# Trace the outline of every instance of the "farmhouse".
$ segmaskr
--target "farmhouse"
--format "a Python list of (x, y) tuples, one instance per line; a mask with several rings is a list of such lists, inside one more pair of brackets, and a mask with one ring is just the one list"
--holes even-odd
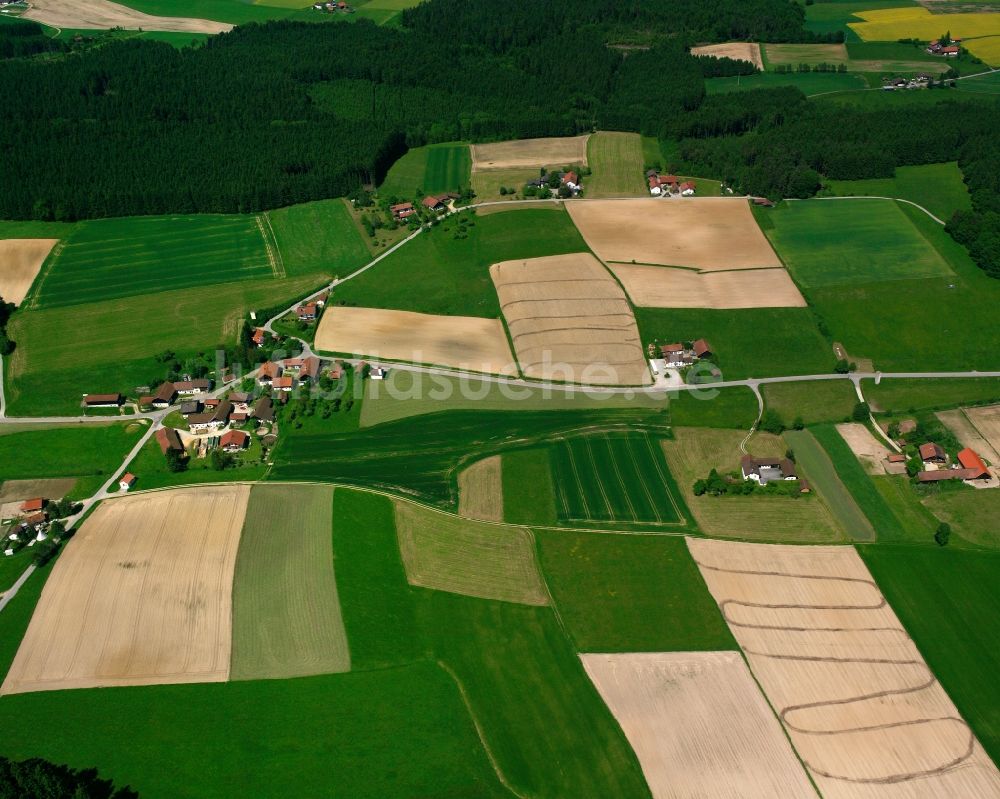
[(580, 179), (578, 175), (575, 171), (568, 171), (560, 176), (561, 184), (566, 186), (575, 193), (579, 191), (582, 187), (580, 183)]
[(298, 378), (300, 382), (307, 381), (315, 381), (319, 375), (321, 362), (318, 358), (311, 356), (304, 359), (300, 368)]
[(709, 344), (705, 339), (699, 339), (694, 341), (692, 347), (695, 354), (699, 359), (710, 357), (713, 353)]
[(84, 395), (83, 407), (87, 408), (110, 407), (117, 407), (123, 404), (123, 398), (121, 394), (88, 394)]
[(403, 220), (415, 214), (416, 210), (411, 202), (407, 202), (390, 206), (390, 210), (393, 216), (397, 220)]
[(240, 431), (236, 431), (230, 430), (220, 437), (219, 445), (225, 452), (236, 452), (245, 449), (249, 446), (250, 437), (247, 433)]
[(253, 416), (258, 419), (264, 422), (272, 422), (274, 418), (273, 404), (271, 398), (267, 397), (261, 397), (255, 404), (253, 410)]
[(318, 304), (315, 302), (311, 302), (299, 306), (296, 310), (297, 318), (301, 321), (307, 322), (316, 320), (318, 312)]
[(799, 480), (793, 461), (786, 458), (755, 458), (749, 455), (741, 457), (741, 469), (744, 480), (750, 480), (758, 483), (763, 486), (773, 481), (788, 480)]
[(290, 376), (284, 376), (273, 379), (272, 383), (272, 389), (283, 392), (290, 392), (294, 386), (294, 379)]
[(198, 379), (194, 380), (188, 380), (176, 382), (173, 385), (175, 392), (180, 395), (195, 395), (207, 392), (211, 389), (212, 384), (210, 380), (204, 379)]
[(192, 415), (188, 418), (189, 427), (192, 433), (198, 433), (210, 430), (219, 430), (227, 424), (233, 411), (232, 403), (228, 400), (224, 400), (219, 402), (214, 411), (200, 414)]
[(383, 368), (378, 366), (373, 366), (370, 371), (369, 376), (372, 380), (383, 380), (386, 376), (387, 370)]
[(671, 343), (660, 347), (662, 357), (666, 362), (667, 366), (676, 368), (693, 364), (695, 359), (693, 352), (689, 350), (681, 343)]
[(970, 448), (965, 448), (958, 453), (957, 458), (963, 469), (970, 473), (970, 477), (964, 479), (990, 479), (991, 475), (987, 467), (981, 458), (975, 451)]
[(282, 372), (282, 367), (277, 363), (269, 361), (261, 366), (257, 379), (258, 384), (262, 386), (270, 386), (276, 378), (280, 376)]
[(647, 181), (649, 189), (651, 195), (656, 196), (667, 195), (673, 193), (677, 193), (679, 183), (679, 179), (674, 175), (660, 175), (651, 170), (647, 175)]
[(154, 407), (159, 408), (166, 408), (173, 404), (176, 398), (177, 393), (173, 383), (169, 382), (164, 382), (159, 387), (150, 404)]
[(680, 184), (679, 189), (681, 196), (693, 196), (696, 192), (696, 186), (694, 182), (690, 181), (685, 182)]
[(335, 362), (328, 371), (328, 376), (333, 380), (339, 380), (342, 378), (343, 372), (341, 364), (339, 362)]
[(919, 448), (919, 456), (924, 463), (945, 463), (948, 457), (942, 447), (932, 442), (923, 443)]
[(125, 473), (121, 478), (119, 482), (120, 491), (126, 492), (132, 488), (135, 484), (137, 479), (135, 475), (131, 473)]
[(265, 333), (264, 329), (257, 327), (254, 331), (251, 337), (251, 342), (258, 348), (264, 345), (265, 339)]
[(47, 503), (47, 500), (43, 498), (33, 498), (35, 499), (30, 499), (23, 502), (20, 509), (24, 513), (36, 513), (44, 510)]
[(175, 429), (167, 427), (156, 430), (155, 437), (161, 449), (161, 452), (165, 455), (170, 451), (184, 452), (184, 448), (181, 442), (179, 435)]
[(429, 210), (436, 212), (439, 212), (446, 209), (446, 205), (442, 198), (429, 195), (423, 198), (422, 205)]
[(206, 410), (213, 410), (217, 409), (221, 402), (221, 400), (217, 398), (213, 398), (207, 399), (203, 403)]
[(202, 405), (199, 401), (193, 400), (181, 403), (180, 412), (183, 417), (186, 418), (193, 414), (201, 413)]

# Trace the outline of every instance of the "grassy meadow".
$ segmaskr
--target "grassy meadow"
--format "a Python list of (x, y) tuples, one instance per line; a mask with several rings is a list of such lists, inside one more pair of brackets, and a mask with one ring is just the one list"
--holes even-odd
[(458, 238), (458, 218), (454, 217), (424, 233), (356, 279), (335, 290), (334, 300), (370, 307), (387, 308), (435, 314), (499, 317), (501, 313), (495, 289), (489, 274), (489, 265), (501, 261), (587, 251), (586, 245), (566, 212), (561, 209), (526, 209), (481, 216), (461, 214), (468, 224), (466, 237)]
[(449, 143), (430, 145), (411, 149), (392, 165), (379, 189), (381, 195), (389, 197), (412, 198), (421, 191), (428, 194), (442, 192), (455, 191), (470, 184), (471, 156), (468, 144)]
[(904, 167), (897, 167), (894, 178), (846, 181), (827, 181), (826, 187), (834, 196), (875, 196), (899, 198), (913, 202), (926, 208), (941, 219), (947, 221), (955, 211), (971, 209), (971, 199), (957, 162), (946, 163)]
[(643, 171), (644, 157), (641, 137), (634, 133), (597, 132), (590, 136), (587, 143), (588, 165), (593, 172), (584, 180), (585, 195), (590, 198), (605, 198), (643, 196), (647, 194)]
[(150, 15), (200, 18), (229, 23), (236, 25), (253, 22), (265, 22), (272, 19), (282, 19), (292, 17), (308, 19), (322, 17), (317, 11), (314, 17), (307, 12), (311, 4), (306, 0), (270, 0), (266, 3), (241, 0), (125, 0), (124, 5)]
[(806, 424), (813, 424), (825, 422), (841, 422), (849, 419), (858, 399), (852, 383), (848, 379), (804, 382), (767, 384), (760, 387), (767, 409), (777, 412), (788, 426), (797, 419), (801, 419)]
[(505, 522), (518, 524), (553, 526), (558, 523), (556, 504), (556, 490), (552, 470), (550, 448), (543, 448), (518, 450), (505, 453), (502, 458), (502, 488)]
[(343, 277), (370, 261), (368, 250), (348, 210), (347, 201), (339, 199), (307, 203), (270, 211), (263, 215), (270, 224), (277, 246), (278, 257), (285, 274), (294, 277), (305, 275), (322, 275), (330, 277)]
[[(924, 505), (934, 516), (951, 525), (954, 539), (956, 535), (973, 546), (1000, 550), (1000, 490), (994, 489), (977, 490), (969, 488), (962, 490), (938, 491), (924, 500)], [(960, 540), (955, 544), (962, 545)]]
[(671, 423), (678, 426), (731, 428), (748, 430), (752, 426), (758, 415), (758, 402), (752, 391), (744, 387), (736, 387), (721, 389), (713, 389), (709, 387), (703, 390), (691, 391), (678, 391), (669, 399), (669, 410)]
[(80, 222), (50, 256), (34, 286), (32, 307), (51, 308), (207, 285), (272, 277), (275, 273), (256, 216), (218, 215), (194, 215), (171, 217), (134, 217)]
[(877, 385), (873, 379), (862, 380), (863, 393), (876, 412), (891, 414), (929, 410), (940, 410), (963, 406), (1000, 402), (1000, 378), (914, 379), (896, 379), (883, 379)]

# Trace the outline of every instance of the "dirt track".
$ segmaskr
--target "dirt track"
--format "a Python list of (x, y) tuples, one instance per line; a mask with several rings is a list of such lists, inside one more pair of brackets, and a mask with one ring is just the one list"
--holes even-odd
[(149, 15), (108, 0), (31, 0), (32, 8), (22, 16), (58, 28), (105, 30), (116, 27), (133, 30), (198, 33), (205, 34), (216, 34), (230, 31), (234, 25), (209, 20), (178, 17), (166, 17)]
[(860, 423), (842, 423), (836, 425), (836, 429), (869, 474), (879, 475), (887, 472), (887, 458), (890, 452), (882, 443), (878, 441), (867, 427)]
[(748, 202), (737, 199), (717, 198), (675, 198), (568, 202), (566, 207), (590, 248), (605, 262), (614, 262), (688, 267), (707, 271), (759, 268), (784, 268), (754, 220)]
[(792, 547), (688, 539), (688, 546), (763, 689), (787, 729), (797, 751), (826, 799), (917, 799), (921, 797), (990, 797), (1000, 795), (1000, 773), (989, 759), (890, 608), (855, 550), (848, 547)]
[(732, 309), (778, 307), (806, 307), (807, 303), (784, 268), (706, 272), (680, 268), (613, 263), (608, 266), (618, 278), (635, 304), (639, 307)]
[(0, 299), (19, 305), (27, 294), (49, 252), (58, 241), (57, 239), (9, 239), (0, 241)]
[(1, 694), (74, 688), (224, 681), (229, 677), (231, 645), (231, 607), (234, 566), (250, 487), (236, 485), (172, 490), (105, 501), (83, 525), (54, 566), (10, 670), (0, 690)]

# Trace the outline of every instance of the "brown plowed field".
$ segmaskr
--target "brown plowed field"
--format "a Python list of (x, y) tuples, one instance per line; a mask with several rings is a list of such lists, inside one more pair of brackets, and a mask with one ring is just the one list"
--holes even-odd
[(610, 267), (621, 282), (633, 302), (639, 307), (731, 309), (777, 307), (806, 307), (807, 303), (784, 268), (729, 271), (699, 272), (691, 269), (656, 266), (611, 263)]
[(196, 18), (152, 16), (108, 0), (32, 0), (31, 9), (22, 16), (59, 28), (105, 30), (117, 27), (134, 30), (215, 34), (229, 31), (234, 27), (230, 24)]
[(345, 307), (333, 307), (321, 319), (315, 342), (317, 350), (393, 360), (438, 365), (501, 375), (516, 375), (517, 371), (501, 320), (475, 317), (445, 316), (381, 309)]
[(731, 59), (748, 61), (753, 64), (760, 70), (764, 69), (759, 43), (741, 42), (729, 42), (690, 48), (692, 55), (701, 56), (712, 56), (717, 58), (726, 57)]
[(853, 548), (780, 546), (688, 539), (688, 546), (760, 684), (824, 797), (831, 799), (920, 799), (924, 797), (1000, 797), (1000, 774), (934, 676)]
[(583, 665), (635, 751), (654, 799), (758, 799), (803, 799), (817, 794), (740, 654), (734, 652), (581, 654)]
[(9, 239), (0, 241), (0, 296), (5, 301), (20, 305), (27, 294), (49, 252), (58, 241), (57, 239)]
[(587, 143), (589, 135), (573, 137), (557, 137), (517, 140), (483, 144), (476, 144), (471, 146), (473, 172), (498, 169), (557, 167), (571, 165), (587, 165)]
[(644, 385), (651, 382), (634, 316), (624, 292), (603, 266), (587, 252), (494, 264), (490, 271), (521, 367), (526, 376), (591, 384), (620, 385)]
[(502, 460), (500, 455), (494, 455), (477, 461), (459, 473), (458, 478), (459, 500), (459, 515), (470, 519), (503, 522)]
[(181, 489), (129, 496), (104, 502), (70, 541), (52, 571), (0, 693), (94, 687), (225, 681), (229, 677), (231, 645), (231, 605), (234, 568), (250, 487), (235, 485)]
[(605, 262), (614, 262), (689, 267), (706, 271), (758, 268), (782, 268), (782, 264), (754, 220), (748, 202), (738, 199), (716, 198), (674, 198), (666, 199), (608, 200), (567, 202), (567, 209), (590, 248)]

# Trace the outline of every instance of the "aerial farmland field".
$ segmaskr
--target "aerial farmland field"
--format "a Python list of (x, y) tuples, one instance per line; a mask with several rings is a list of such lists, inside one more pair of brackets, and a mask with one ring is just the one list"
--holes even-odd
[(827, 181), (827, 188), (836, 196), (878, 196), (904, 199), (921, 205), (946, 222), (956, 210), (967, 210), (972, 207), (968, 189), (963, 180), (963, 176), (956, 162), (948, 163), (897, 167), (894, 178), (848, 181)]
[(110, 220), (94, 220), (80, 223), (48, 262), (36, 288), (34, 307), (49, 308), (212, 284), (283, 276), (269, 258), (259, 218), (255, 216), (198, 215), (182, 217), (134, 217)]
[(0, 239), (0, 298), (7, 302), (20, 305), (29, 291), (43, 263), (54, 246), (58, 243), (58, 239)]
[(583, 179), (586, 196), (592, 198), (645, 196), (646, 188), (643, 177), (643, 157), (641, 137), (637, 134), (629, 133), (597, 132), (590, 137), (587, 144), (588, 162), (593, 174)]
[(391, 167), (379, 190), (386, 195), (412, 198), (417, 191), (427, 193), (454, 192), (470, 184), (471, 157), (468, 144), (436, 144), (410, 150)]

